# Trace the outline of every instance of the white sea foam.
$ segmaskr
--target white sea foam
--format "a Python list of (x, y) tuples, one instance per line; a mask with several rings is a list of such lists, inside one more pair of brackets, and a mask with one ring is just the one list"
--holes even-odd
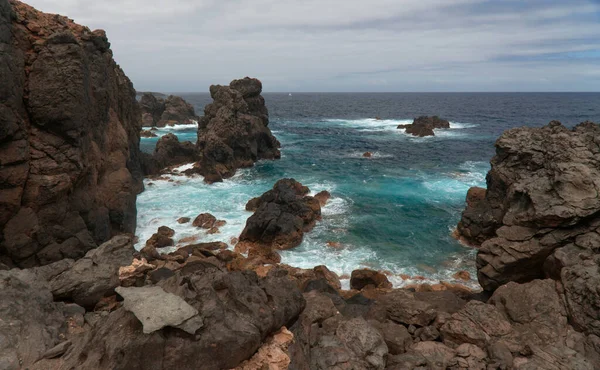
[(193, 121), (196, 123), (188, 124), (182, 124), (171, 126), (167, 126), (158, 128), (158, 131), (168, 131), (166, 132), (173, 131), (181, 131), (188, 130), (197, 129), (198, 125), (197, 121)]
[(456, 122), (450, 122), (450, 129), (459, 129), (474, 128), (479, 126), (479, 124), (470, 123)]
[(378, 159), (389, 158), (393, 158), (394, 156), (389, 154), (385, 154), (377, 151), (370, 152), (372, 156), (368, 157), (365, 157), (364, 154), (366, 152), (360, 152), (356, 151), (358, 152), (353, 152), (349, 154), (345, 155), (345, 157), (349, 158), (370, 159)]
[(387, 119), (383, 120), (379, 120), (372, 118), (368, 118), (364, 119), (347, 120), (341, 119), (328, 119), (323, 122), (357, 129), (360, 131), (369, 132), (388, 131), (392, 131), (397, 130), (397, 126), (401, 124), (408, 124), (412, 122), (412, 120), (391, 120)]

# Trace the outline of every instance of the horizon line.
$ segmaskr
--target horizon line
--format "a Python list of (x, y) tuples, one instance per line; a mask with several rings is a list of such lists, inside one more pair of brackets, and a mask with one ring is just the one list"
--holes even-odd
[[(505, 94), (565, 94), (582, 94), (586, 93), (595, 94), (600, 94), (600, 91), (262, 91), (262, 94), (475, 94), (496, 94), (500, 93)], [(148, 93), (146, 92), (165, 94), (188, 94), (192, 93), (211, 94), (207, 91), (164, 91), (140, 90), (136, 90), (136, 93)]]

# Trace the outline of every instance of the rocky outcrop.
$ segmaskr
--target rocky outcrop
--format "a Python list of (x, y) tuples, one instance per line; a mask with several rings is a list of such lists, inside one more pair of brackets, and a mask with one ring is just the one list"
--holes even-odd
[(140, 100), (140, 107), (142, 114), (143, 127), (153, 127), (157, 125), (160, 120), (163, 113), (165, 109), (165, 103), (164, 99), (158, 98), (152, 93), (144, 93)]
[(0, 259), (4, 264), (26, 267), (49, 263), (60, 258), (80, 258), (88, 251), (117, 233), (134, 231), (136, 219), (135, 197), (143, 188), (139, 157), (140, 113), (132, 84), (112, 58), (109, 42), (103, 30), (92, 31), (65, 17), (41, 13), (18, 1), (0, 0), (0, 117)]
[(244, 244), (257, 245), (272, 249), (289, 249), (297, 246), (301, 243), (304, 233), (312, 229), (321, 216), (321, 208), (319, 200), (308, 195), (309, 189), (293, 179), (282, 179), (277, 182), (272, 189), (266, 192), (260, 197), (250, 200), (245, 209), (255, 210), (254, 214), (248, 218), (245, 228), (239, 238), (239, 246)]
[(477, 190), (476, 197), (470, 190), (468, 204), (457, 229), (460, 235), (475, 244), (482, 244), (477, 256), (478, 278), (484, 289), (493, 290), (509, 281), (524, 282), (546, 276), (559, 277), (564, 266), (581, 263), (573, 260), (576, 254), (592, 255), (599, 250), (600, 200), (598, 193), (600, 186), (600, 126), (589, 122), (582, 123), (570, 130), (556, 121), (552, 121), (548, 126), (541, 128), (517, 128), (506, 131), (496, 142), (496, 155), (491, 162), (492, 167), (487, 177), (487, 191)]
[(124, 306), (115, 310), (97, 323), (74, 342), (70, 350), (59, 359), (39, 361), (34, 369), (119, 369), (123, 368), (144, 369), (154, 369), (197, 368), (200, 363), (203, 369), (227, 369), (235, 367), (255, 354), (264, 340), (284, 326), (292, 324), (304, 308), (305, 302), (300, 292), (291, 281), (284, 276), (271, 275), (261, 279), (251, 272), (228, 272), (206, 259), (191, 258), (183, 268), (152, 285), (141, 287), (117, 288), (117, 292), (125, 297)]
[(158, 97), (151, 93), (144, 93), (140, 100), (140, 104), (142, 115), (143, 127), (158, 127), (173, 126), (177, 124), (191, 124), (198, 121), (199, 117), (195, 113), (194, 107), (182, 98), (178, 96), (171, 95), (165, 99)]
[(188, 141), (180, 142), (177, 136), (171, 133), (168, 133), (160, 138), (157, 143), (153, 154), (144, 156), (144, 160), (143, 164), (144, 168), (144, 173), (147, 175), (154, 175), (159, 173), (167, 167), (179, 165), (194, 162), (197, 160), (197, 150), (195, 145)]
[(405, 129), (405, 132), (414, 136), (422, 137), (427, 136), (435, 136), (434, 129), (440, 129), (438, 128), (446, 129), (451, 127), (449, 121), (442, 119), (437, 116), (421, 116), (414, 119), (412, 124), (398, 125), (397, 128), (400, 129)]
[(118, 236), (90, 251), (82, 258), (77, 261), (67, 270), (49, 279), (50, 289), (56, 300), (73, 302), (85, 308), (92, 309), (102, 298), (114, 295), (114, 289), (119, 286), (119, 268), (132, 264), (134, 249), (131, 239), (126, 236)]
[(201, 156), (200, 165), (202, 174), (209, 183), (216, 182), (233, 175), (238, 168), (250, 167), (259, 159), (280, 159), (279, 143), (268, 128), (269, 118), (264, 99), (260, 94), (262, 90), (262, 84), (258, 79), (246, 78), (232, 81), (229, 86), (214, 85), (210, 87), (210, 93), (214, 102), (206, 106), (204, 115), (199, 121), (197, 145)]

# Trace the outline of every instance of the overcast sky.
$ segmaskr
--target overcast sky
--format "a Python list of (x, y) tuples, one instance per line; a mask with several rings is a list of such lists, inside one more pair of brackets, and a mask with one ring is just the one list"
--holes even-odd
[(206, 91), (212, 83), (226, 84), (233, 79), (248, 75), (262, 80), (266, 91), (600, 91), (600, 0), (260, 0), (25, 0), (42, 11), (63, 14), (93, 29), (102, 28), (106, 31), (116, 59), (139, 90), (171, 92)]

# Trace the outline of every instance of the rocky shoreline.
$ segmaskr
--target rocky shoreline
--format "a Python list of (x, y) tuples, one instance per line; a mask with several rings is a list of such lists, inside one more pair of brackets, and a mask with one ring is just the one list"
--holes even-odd
[[(343, 290), (339, 277), (324, 265), (305, 270), (282, 264), (277, 251), (296, 247), (319, 220), (330, 195), (325, 191), (309, 197), (310, 190), (293, 179), (282, 179), (260, 197), (248, 200), (246, 208), (253, 213), (231, 251), (226, 243), (183, 243), (168, 254), (162, 248), (175, 246), (173, 229), (161, 226), (141, 251), (134, 250), (135, 196), (143, 190), (142, 175), (158, 174), (166, 167), (195, 161), (188, 174), (200, 174), (209, 182), (219, 181), (260, 159), (279, 159), (279, 143), (270, 131), (260, 80), (246, 78), (209, 89), (213, 98), (198, 126), (198, 144), (182, 143), (172, 134), (161, 138), (152, 157), (138, 152), (142, 117), (132, 84), (114, 61), (104, 31), (92, 31), (64, 17), (42, 13), (16, 0), (0, 0), (0, 79), (8, 83), (0, 85), (0, 185), (0, 369), (246, 369), (600, 369), (600, 177), (600, 125), (585, 121), (571, 130), (554, 121), (544, 128), (514, 128), (499, 137), (485, 189), (471, 188), (456, 235), (477, 248), (478, 279), (484, 291), (474, 292), (455, 284), (422, 285), (394, 289), (382, 271), (355, 270), (350, 277), (351, 290)], [(208, 213), (182, 220), (205, 232), (217, 232), (223, 223)], [(49, 55), (62, 59), (60, 69), (50, 64)]]

